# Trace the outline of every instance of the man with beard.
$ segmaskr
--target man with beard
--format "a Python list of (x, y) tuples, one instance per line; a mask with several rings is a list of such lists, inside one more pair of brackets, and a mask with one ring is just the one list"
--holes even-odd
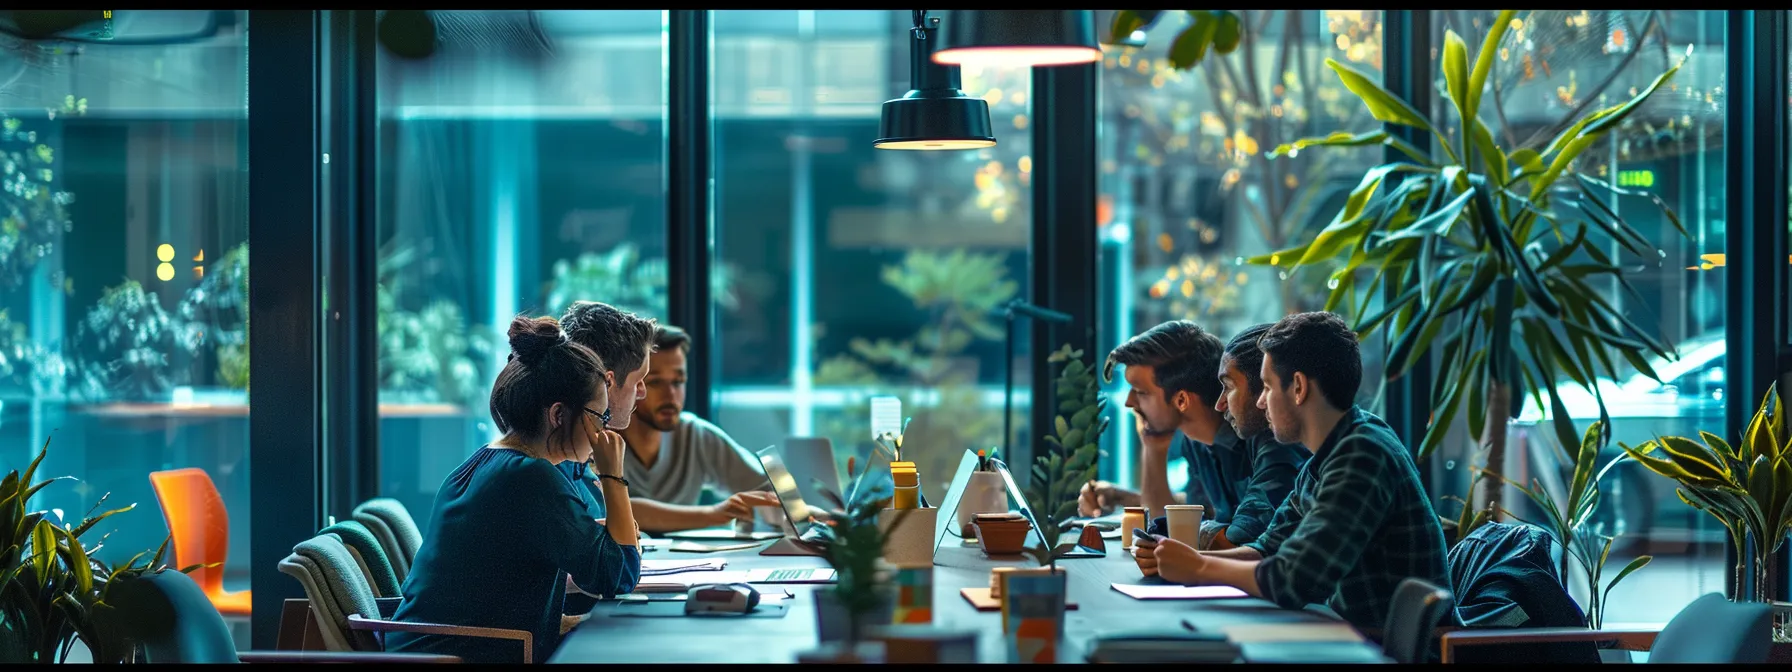
[[(1253, 326), (1223, 348), (1218, 339), (1190, 321), (1165, 322), (1117, 347), (1109, 357), (1103, 376), (1110, 377), (1114, 364), (1126, 366), (1124, 376), (1131, 388), (1126, 405), (1134, 410), (1141, 441), (1142, 487), (1138, 494), (1101, 481), (1085, 486), (1078, 507), (1084, 515), (1098, 515), (1112, 505), (1141, 505), (1158, 517), (1165, 505), (1180, 502), (1202, 505), (1211, 517), (1202, 521), (1197, 546), (1202, 549), (1225, 549), (1254, 540), (1268, 527), (1271, 516), (1287, 495), (1307, 454), (1302, 448), (1275, 442), (1264, 429), (1267, 425), (1248, 390), (1261, 387), (1260, 379), (1243, 374), (1262, 358), (1255, 341), (1270, 325)], [(1178, 455), (1185, 459), (1189, 473), (1187, 490), (1178, 497), (1169, 491), (1166, 462)], [(1165, 532), (1165, 521), (1160, 517), (1149, 526), (1157, 535)]]
[[(659, 533), (717, 526), (733, 520), (753, 520), (755, 507), (780, 505), (757, 459), (712, 423), (683, 410), (688, 354), (693, 342), (687, 333), (677, 327), (659, 324), (654, 331), (654, 347), (642, 402), (633, 408), (634, 421), (620, 431), (628, 447), (624, 462), (625, 477), (630, 481), (631, 506), (642, 529)], [(696, 504), (706, 487), (726, 498), (713, 506)]]
[(1313, 453), (1296, 478), (1294, 489), (1276, 512), (1267, 531), (1255, 541), (1230, 550), (1202, 553), (1173, 539), (1158, 537), (1135, 544), (1134, 555), (1142, 571), (1174, 583), (1195, 585), (1226, 584), (1293, 610), (1321, 602), (1360, 630), (1384, 627), (1397, 585), (1408, 577), (1442, 586), (1450, 584), (1443, 533), (1410, 454), (1386, 422), (1356, 405), (1355, 396), (1362, 377), (1357, 335), (1335, 314), (1319, 312), (1289, 315), (1261, 336), (1263, 393), (1257, 400), (1277, 441), (1297, 442)]

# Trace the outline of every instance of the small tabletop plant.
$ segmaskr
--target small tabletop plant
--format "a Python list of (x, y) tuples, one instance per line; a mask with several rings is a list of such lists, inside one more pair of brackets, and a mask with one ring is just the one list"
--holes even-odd
[[(826, 523), (820, 527), (822, 555), (839, 576), (831, 592), (849, 617), (848, 646), (854, 647), (863, 640), (867, 618), (877, 609), (887, 606), (888, 588), (882, 570), (884, 548), (893, 533), (907, 517), (908, 511), (898, 511), (887, 530), (879, 528), (879, 514), (884, 508), (884, 502), (874, 497), (858, 497), (848, 505), (836, 492), (816, 485), (831, 506)], [(863, 480), (872, 470), (867, 469), (854, 480)], [(856, 482), (851, 491), (859, 491)]]
[(1093, 369), (1083, 360), (1083, 352), (1066, 344), (1047, 358), (1050, 363), (1063, 364), (1054, 387), (1059, 413), (1054, 420), (1053, 433), (1044, 436), (1044, 444), (1035, 457), (1031, 480), (1025, 494), (1042, 542), (1023, 551), (1042, 565), (1055, 569), (1055, 561), (1074, 548), (1075, 543), (1057, 544), (1064, 522), (1075, 516), (1080, 488), (1096, 476), (1099, 440), (1110, 422), (1104, 414), (1106, 399), (1101, 396)]

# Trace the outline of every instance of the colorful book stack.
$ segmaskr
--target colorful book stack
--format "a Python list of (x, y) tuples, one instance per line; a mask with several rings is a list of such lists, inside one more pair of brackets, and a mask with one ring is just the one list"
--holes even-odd
[(897, 596), (892, 617), (892, 624), (924, 624), (932, 622), (933, 567), (904, 567), (896, 570), (895, 581)]

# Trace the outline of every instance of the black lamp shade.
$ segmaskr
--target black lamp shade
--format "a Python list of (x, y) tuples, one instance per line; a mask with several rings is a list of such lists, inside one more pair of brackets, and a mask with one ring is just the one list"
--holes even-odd
[(1092, 10), (952, 10), (944, 24), (941, 45), (933, 54), (934, 62), (947, 65), (962, 65), (970, 63), (999, 66), (1053, 66), (1095, 62), (1101, 58)]
[(931, 18), (926, 27), (911, 32), (911, 90), (903, 97), (887, 101), (882, 108), (879, 137), (873, 145), (881, 149), (937, 150), (982, 148), (996, 145), (986, 100), (968, 96), (961, 90), (959, 67), (935, 64), (930, 57), (939, 42), (938, 18)]

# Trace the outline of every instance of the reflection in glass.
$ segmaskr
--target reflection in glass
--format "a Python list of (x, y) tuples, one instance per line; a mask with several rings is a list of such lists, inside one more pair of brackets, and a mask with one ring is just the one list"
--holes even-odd
[[(21, 469), (49, 441), (38, 477), (75, 477), (46, 488), (30, 503), (73, 525), (103, 499), (103, 510), (135, 503), (137, 509), (105, 520), (87, 538), (89, 545), (110, 531), (97, 557), (113, 564), (158, 547), (168, 534), (148, 473), (192, 466), (206, 471), (230, 516), (224, 578), (226, 590), (246, 590), (250, 563), (247, 299), (247, 114), (245, 13), (222, 12), (230, 21), (206, 36), (185, 35), (156, 44), (85, 44), (79, 50), (0, 35), (0, 192), (0, 466)], [(136, 36), (155, 32), (158, 15), (145, 10), (117, 27)]]
[(663, 144), (662, 10), (457, 11), (434, 12), (446, 29), (442, 46), (426, 59), (403, 59), (382, 48), (379, 63), (379, 270), (377, 303), (382, 495), (398, 498), (416, 515), (425, 515), (445, 474), (494, 434), (484, 398), (508, 351), (502, 328), (517, 312), (558, 315), (574, 299), (596, 299), (648, 315), (665, 315)]
[[(715, 222), (718, 260), (731, 271), (729, 290), (739, 304), (717, 306), (717, 342), (696, 344), (719, 362), (714, 421), (750, 450), (780, 442), (790, 436), (828, 436), (842, 464), (852, 455), (863, 465), (871, 447), (868, 397), (895, 393), (913, 420), (904, 443), (921, 472), (924, 495), (938, 502), (963, 449), (1000, 445), (1003, 367), (999, 304), (1023, 291), (1030, 216), (1029, 70), (963, 70), (963, 91), (988, 101), (998, 145), (980, 150), (916, 152), (875, 150), (881, 104), (908, 91), (910, 11), (718, 10), (714, 15)], [(1026, 343), (1019, 344), (1017, 388), (1026, 389)], [(1025, 394), (1016, 398), (1017, 433), (1025, 431)]]

